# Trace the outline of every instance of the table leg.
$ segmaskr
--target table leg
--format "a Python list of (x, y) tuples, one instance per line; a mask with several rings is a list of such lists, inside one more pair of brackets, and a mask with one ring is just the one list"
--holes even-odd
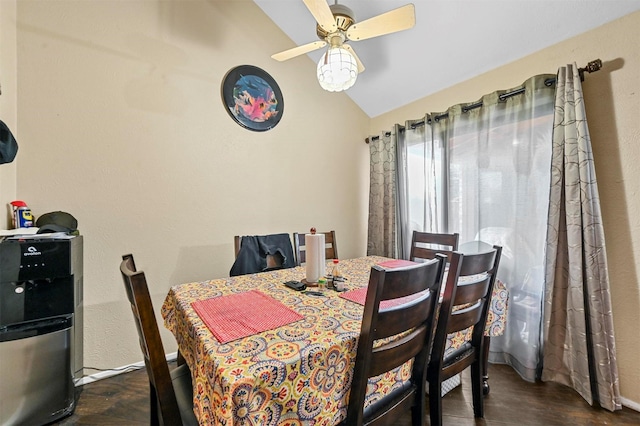
[(490, 387), (488, 383), (489, 376), (488, 375), (488, 363), (490, 343), (490, 336), (484, 336), (485, 342), (484, 348), (482, 356), (482, 362), (483, 384), (483, 395), (488, 395), (490, 391)]
[(180, 351), (178, 349), (177, 354), (177, 366), (179, 366), (186, 363), (186, 362)]

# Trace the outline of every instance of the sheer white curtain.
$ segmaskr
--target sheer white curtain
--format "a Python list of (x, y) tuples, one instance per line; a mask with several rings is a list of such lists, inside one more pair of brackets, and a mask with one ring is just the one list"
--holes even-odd
[(540, 75), (527, 80), (514, 96), (515, 90), (500, 91), (485, 96), (478, 102), (450, 107), (446, 113), (427, 115), (424, 127), (408, 121), (398, 139), (398, 147), (404, 151), (398, 153), (399, 170), (405, 170), (407, 203), (400, 207), (400, 218), (404, 208), (409, 222), (401, 230), (401, 234), (417, 230), (433, 232), (459, 232), (462, 251), (466, 242), (479, 241), (503, 246), (503, 251), (498, 277), (508, 288), (510, 295), (505, 335), (491, 339), (490, 361), (511, 364), (525, 380), (533, 381), (540, 367), (541, 327), (544, 281), (545, 243), (549, 192), (554, 86), (548, 83), (555, 75)]
[(447, 217), (446, 201), (447, 183), (446, 175), (447, 163), (445, 156), (446, 152), (442, 140), (434, 137), (431, 115), (427, 115), (423, 119), (407, 121), (403, 127), (396, 126), (397, 138), (399, 222), (399, 250), (398, 257), (408, 259), (413, 231), (428, 232), (445, 232), (447, 227), (446, 221)]

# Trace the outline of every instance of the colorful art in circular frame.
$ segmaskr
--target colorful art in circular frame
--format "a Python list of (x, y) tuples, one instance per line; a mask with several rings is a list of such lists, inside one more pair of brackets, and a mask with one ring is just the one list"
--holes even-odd
[(257, 67), (249, 65), (240, 65), (227, 72), (222, 83), (222, 97), (228, 113), (238, 124), (252, 131), (266, 131), (275, 127), (282, 118), (284, 107), (282, 92), (273, 78), (265, 71)]

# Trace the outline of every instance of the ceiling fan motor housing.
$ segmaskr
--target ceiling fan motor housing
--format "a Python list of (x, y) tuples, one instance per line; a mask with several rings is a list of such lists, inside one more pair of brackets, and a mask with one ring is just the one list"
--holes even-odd
[[(339, 4), (330, 5), (330, 8), (335, 20), (339, 32), (345, 32), (349, 27), (355, 23), (355, 16), (352, 10), (346, 6)], [(320, 25), (316, 25), (316, 31), (318, 36), (321, 40), (325, 40), (329, 34), (328, 32), (323, 29)]]

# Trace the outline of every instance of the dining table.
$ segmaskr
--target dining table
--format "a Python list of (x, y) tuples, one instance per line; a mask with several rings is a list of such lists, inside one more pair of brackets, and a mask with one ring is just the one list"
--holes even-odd
[[(388, 265), (392, 259), (379, 256), (366, 256), (339, 261), (345, 281), (344, 293), (329, 289), (307, 288), (313, 291), (297, 291), (284, 285), (288, 281), (301, 281), (306, 277), (304, 266), (225, 278), (180, 284), (170, 288), (161, 309), (165, 325), (176, 338), (179, 352), (192, 373), (194, 411), (201, 425), (336, 425), (345, 418), (363, 312), (363, 305), (372, 266), (378, 264)], [(402, 385), (410, 377), (410, 363), (369, 380), (365, 407)], [(502, 335), (505, 327), (508, 293), (504, 285), (496, 279), (485, 332), (487, 336)], [(448, 350), (454, 350), (464, 337), (460, 334), (448, 337)]]

